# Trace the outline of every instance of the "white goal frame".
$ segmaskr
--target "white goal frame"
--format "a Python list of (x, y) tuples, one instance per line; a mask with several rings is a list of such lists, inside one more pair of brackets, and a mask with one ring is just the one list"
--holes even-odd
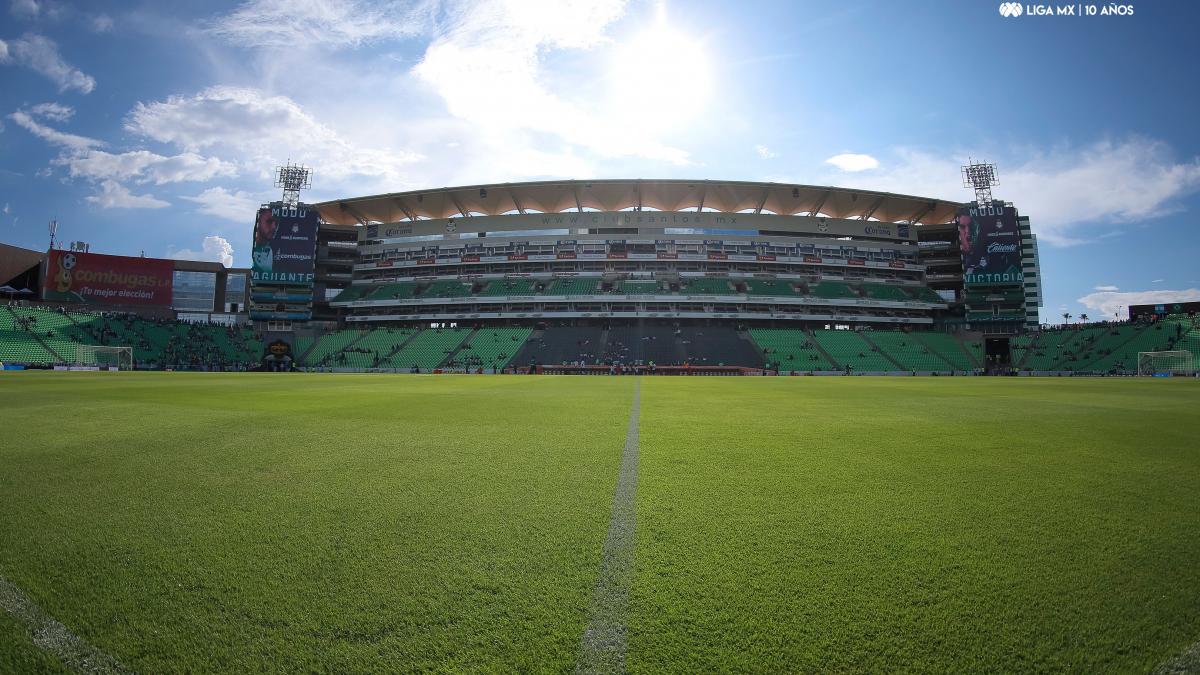
[(1142, 376), (1163, 374), (1176, 375), (1193, 375), (1196, 371), (1195, 363), (1192, 352), (1185, 350), (1172, 350), (1168, 351), (1138, 352), (1138, 375)]
[(88, 367), (92, 366), (111, 367), (115, 366), (119, 370), (133, 370), (132, 348), (127, 346), (82, 345), (76, 345), (76, 352), (75, 365)]

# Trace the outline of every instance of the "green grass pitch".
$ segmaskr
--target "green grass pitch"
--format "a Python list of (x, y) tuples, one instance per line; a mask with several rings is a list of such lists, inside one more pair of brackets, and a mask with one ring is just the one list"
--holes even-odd
[[(571, 671), (574, 667), (605, 540), (635, 384), (635, 378), (119, 373), (3, 373), (0, 387), (0, 574), (71, 630), (137, 672)], [(1146, 672), (1200, 640), (1200, 383), (1187, 380), (980, 378), (688, 378), (642, 377), (634, 568), (628, 610), (628, 670), (635, 672), (765, 671)], [(23, 626), (0, 611), (0, 672), (54, 672), (62, 664), (38, 648)]]

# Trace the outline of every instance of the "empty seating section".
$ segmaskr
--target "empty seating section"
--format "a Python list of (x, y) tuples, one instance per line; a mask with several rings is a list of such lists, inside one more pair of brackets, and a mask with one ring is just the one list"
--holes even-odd
[(411, 328), (380, 328), (368, 332), (344, 352), (345, 356), (344, 366), (352, 368), (362, 368), (385, 367), (380, 364), (418, 331)]
[(334, 362), (336, 357), (349, 345), (364, 335), (363, 331), (355, 330), (336, 330), (319, 337), (307, 354), (301, 352), (299, 356), (303, 365), (314, 366), (322, 366), (339, 365)]
[(736, 293), (728, 278), (711, 278), (699, 277), (684, 280), (684, 285), (681, 292), (687, 295), (732, 295)]
[(685, 355), (686, 362), (692, 365), (740, 366), (758, 368), (764, 364), (760, 351), (752, 341), (743, 338), (733, 326), (705, 326), (681, 329), (678, 337)]
[(819, 351), (805, 331), (797, 329), (756, 328), (749, 331), (750, 335), (758, 346), (764, 360), (769, 366), (785, 372), (794, 370), (799, 371), (830, 371), (840, 369), (837, 365), (831, 362)]
[(634, 326), (612, 326), (608, 333), (604, 361), (629, 365), (652, 363), (659, 365), (683, 364), (688, 358), (683, 349), (682, 340), (677, 339), (675, 328), (667, 326), (634, 325)]
[(414, 366), (423, 370), (434, 369), (444, 361), (463, 341), (472, 332), (468, 328), (447, 328), (445, 329), (427, 329), (414, 336), (397, 352), (387, 359), (388, 367), (406, 370)]
[(600, 281), (600, 278), (562, 278), (556, 280), (548, 286), (545, 293), (549, 295), (564, 295), (568, 296), (575, 295), (593, 295), (597, 294)]
[(1171, 349), (1177, 334), (1175, 326), (1166, 322), (1160, 322), (1153, 325), (1135, 328), (1129, 339), (1118, 345), (1112, 347), (1112, 351), (1089, 363), (1085, 364), (1076, 370), (1108, 372), (1115, 369), (1120, 371), (1137, 372), (1138, 352), (1149, 351), (1165, 351)]
[(344, 302), (358, 300), (379, 287), (365, 286), (351, 286), (343, 289), (331, 302)]
[(1171, 347), (1174, 349), (1185, 350), (1191, 352), (1196, 367), (1200, 369), (1200, 326), (1195, 323), (1190, 319), (1180, 319), (1181, 328), (1180, 339)]
[(603, 329), (599, 327), (560, 326), (547, 328), (540, 336), (529, 339), (511, 362), (514, 366), (523, 367), (533, 364), (548, 365), (574, 364), (582, 361), (589, 365), (599, 364), (603, 355)]
[(745, 282), (747, 294), (757, 296), (793, 297), (801, 295), (795, 289), (791, 282), (786, 280), (781, 280), (747, 279)]
[(882, 350), (906, 370), (915, 371), (933, 371), (966, 370), (966, 368), (954, 366), (939, 356), (915, 335), (901, 332), (868, 331), (863, 333)]
[(912, 331), (913, 335), (922, 342), (934, 353), (946, 360), (957, 371), (969, 371), (981, 367), (984, 361), (982, 342), (975, 340), (967, 339), (962, 341), (956, 336), (944, 333), (919, 331)]
[(857, 298), (858, 296), (848, 284), (840, 281), (822, 281), (815, 284), (811, 284), (809, 287), (811, 294), (821, 298), (831, 299), (852, 298)]
[(470, 296), (471, 285), (457, 280), (440, 280), (432, 282), (419, 297), (426, 298), (449, 298)]
[(414, 282), (402, 282), (398, 283), (390, 283), (374, 287), (371, 291), (361, 298), (367, 300), (400, 300), (413, 298), (415, 294), (417, 286)]
[(658, 282), (647, 280), (622, 280), (614, 290), (615, 293), (629, 295), (658, 295), (663, 293)]
[(526, 278), (516, 278), (512, 279), (506, 279), (494, 280), (488, 283), (486, 287), (478, 294), (481, 296), (491, 297), (510, 296), (525, 296), (532, 295), (536, 293), (534, 280)]
[(883, 284), (863, 283), (862, 287), (866, 296), (873, 299), (891, 301), (907, 302), (912, 299), (907, 295), (901, 287)]
[(478, 330), (468, 338), (445, 365), (452, 369), (476, 370), (481, 368), (488, 372), (505, 368), (520, 350), (532, 332), (531, 328), (483, 328)]
[(843, 368), (850, 366), (853, 372), (887, 372), (896, 371), (897, 367), (881, 354), (875, 351), (863, 338), (853, 331), (821, 330), (813, 332), (814, 340)]

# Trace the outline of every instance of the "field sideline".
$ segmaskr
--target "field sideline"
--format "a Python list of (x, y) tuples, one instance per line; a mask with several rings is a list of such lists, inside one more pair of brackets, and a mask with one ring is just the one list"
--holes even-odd
[[(0, 574), (69, 629), (136, 672), (235, 671), (569, 671), (575, 668), (609, 529), (637, 377), (30, 373), (0, 373)], [(1045, 378), (644, 378), (640, 384), (633, 568), (627, 579), (625, 666), (631, 671), (1033, 671), (1146, 672), (1200, 641), (1200, 383), (1193, 380)], [(0, 672), (58, 672), (64, 664), (37, 647), (21, 621), (0, 611)]]

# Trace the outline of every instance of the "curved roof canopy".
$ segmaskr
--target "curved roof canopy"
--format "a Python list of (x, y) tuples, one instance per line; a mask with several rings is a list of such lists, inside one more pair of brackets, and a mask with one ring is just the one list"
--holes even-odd
[(755, 182), (617, 179), (525, 182), (467, 186), (403, 192), (323, 202), (315, 205), (325, 222), (348, 225), (371, 222), (391, 223), (407, 220), (432, 219), (533, 212), (552, 213), (589, 210), (618, 211), (637, 209), (668, 211), (764, 212), (785, 215), (823, 215), (835, 218), (861, 218), (889, 222), (948, 223), (961, 203), (929, 198), (845, 188)]

